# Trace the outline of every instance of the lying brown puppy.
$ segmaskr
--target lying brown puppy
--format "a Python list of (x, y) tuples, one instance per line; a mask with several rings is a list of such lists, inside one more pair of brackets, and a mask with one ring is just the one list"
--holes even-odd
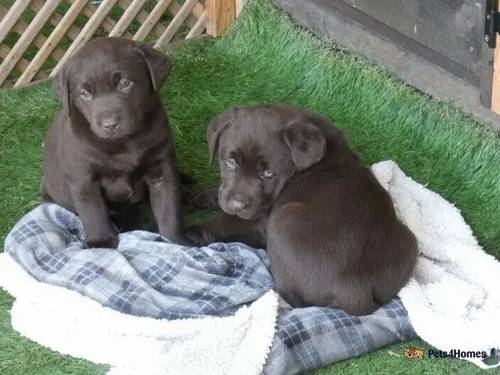
[(183, 241), (183, 225), (180, 184), (175, 162), (173, 138), (158, 91), (169, 75), (170, 63), (166, 56), (147, 45), (120, 38), (101, 38), (85, 46), (70, 59), (54, 79), (54, 89), (63, 102), (63, 109), (56, 116), (45, 139), (45, 155), (43, 172), (42, 195), (45, 200), (57, 203), (79, 215), (86, 231), (86, 247), (117, 247), (117, 234), (110, 218), (110, 209), (120, 209), (127, 205), (141, 201), (148, 190), (152, 208), (161, 234), (176, 241)]
[[(283, 105), (273, 105), (232, 109), (211, 121), (208, 128), (208, 142), (212, 156), (218, 152), (222, 181), (218, 194), (219, 205), (225, 213), (206, 223), (189, 230), (189, 237), (199, 244), (216, 241), (242, 241), (267, 248), (271, 261), (271, 268), (279, 293), (294, 306), (313, 305), (339, 307), (352, 314), (360, 315), (370, 313), (394, 297), (410, 278), (416, 261), (417, 245), (414, 235), (398, 219), (388, 193), (382, 188), (368, 168), (364, 167), (356, 153), (350, 149), (342, 133), (323, 117)], [(210, 199), (209, 192), (204, 198)]]

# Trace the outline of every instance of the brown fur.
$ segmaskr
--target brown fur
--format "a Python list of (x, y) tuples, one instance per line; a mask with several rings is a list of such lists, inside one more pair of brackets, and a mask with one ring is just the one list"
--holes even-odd
[(209, 146), (212, 154), (218, 154), (222, 180), (220, 189), (203, 194), (197, 201), (214, 202), (213, 196), (217, 193), (220, 206), (225, 213), (202, 225), (189, 229), (189, 237), (197, 243), (230, 240), (240, 240), (256, 246), (266, 247), (271, 259), (271, 268), (278, 291), (293, 306), (307, 306), (311, 305), (339, 307), (352, 314), (360, 315), (370, 313), (394, 297), (410, 278), (416, 261), (417, 253), (416, 239), (409, 229), (398, 220), (390, 197), (349, 146), (342, 133), (324, 117), (283, 105), (264, 105), (230, 110), (210, 122), (208, 130)]
[(117, 247), (117, 231), (110, 218), (111, 209), (120, 209), (141, 201), (148, 195), (161, 234), (184, 243), (180, 183), (175, 161), (173, 138), (158, 91), (169, 75), (170, 63), (166, 56), (147, 45), (120, 38), (103, 38), (90, 43), (75, 54), (65, 65), (54, 81), (54, 88), (63, 103), (63, 108), (56, 116), (46, 136), (42, 191), (44, 200), (55, 202), (79, 215), (86, 231), (86, 247)]

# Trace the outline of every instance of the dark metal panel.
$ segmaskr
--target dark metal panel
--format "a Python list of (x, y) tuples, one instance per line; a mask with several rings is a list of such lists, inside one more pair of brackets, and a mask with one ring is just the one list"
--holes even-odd
[(342, 0), (347, 4), (372, 17), (391, 28), (470, 70), (479, 76), (481, 68), (481, 47), (483, 43), (485, 5), (483, 0), (350, 0)]
[[(319, 20), (318, 17), (326, 16), (330, 13), (337, 13), (357, 23), (361, 24), (365, 28), (376, 33), (382, 37), (389, 40), (405, 49), (418, 55), (435, 64), (478, 87), (480, 83), (479, 75), (469, 67), (463, 65), (455, 61), (433, 49), (403, 34), (382, 22), (352, 6), (343, 0), (308, 0), (307, 2), (301, 1), (295, 1), (301, 4), (296, 10), (297, 13), (304, 12), (307, 7), (313, 5), (319, 9), (317, 14), (311, 15)], [(392, 0), (380, 0), (383, 2)], [(416, 2), (421, 0), (411, 0)]]
[[(449, 101), (475, 116), (490, 124), (491, 128), (500, 132), (500, 117), (481, 104), (479, 81), (491, 84), (491, 64), (491, 51), (484, 42), (481, 51), (481, 63), (483, 67), (481, 77), (476, 76), (473, 72), (467, 70), (462, 66), (405, 36), (375, 19), (348, 5), (342, 0), (273, 0), (277, 5), (288, 13), (296, 23), (311, 29), (326, 38), (331, 38), (340, 45), (365, 56), (370, 60), (384, 67), (398, 77), (421, 91), (431, 95), (437, 99)], [(481, 87), (481, 95), (489, 95), (484, 91)]]

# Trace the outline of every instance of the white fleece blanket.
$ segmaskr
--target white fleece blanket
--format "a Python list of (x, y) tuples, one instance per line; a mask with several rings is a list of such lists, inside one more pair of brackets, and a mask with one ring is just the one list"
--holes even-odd
[(242, 307), (232, 316), (194, 319), (169, 320), (135, 316), (117, 312), (71, 290), (37, 281), (30, 276), (7, 254), (0, 254), (0, 286), (16, 298), (11, 311), (12, 325), (15, 330), (29, 338), (53, 350), (99, 363), (112, 365), (108, 375), (180, 375), (214, 375), (227, 374), (256, 375), (262, 372), (273, 339), (278, 305), (277, 293), (270, 291), (247, 307)]
[[(448, 352), (452, 350), (471, 351), (485, 351), (489, 356), (492, 349), (500, 350), (500, 262), (484, 251), (478, 243), (471, 229), (464, 220), (459, 210), (445, 199), (406, 176), (394, 162), (386, 161), (374, 165), (372, 169), (379, 181), (390, 194), (399, 217), (413, 232), (417, 238), (420, 254), (414, 274), (407, 286), (400, 291), (399, 295), (408, 312), (413, 328), (420, 337), (438, 349)], [(499, 364), (488, 366), (480, 358), (466, 358), (481, 368), (498, 367)], [(498, 226), (499, 222), (490, 224)]]
[[(111, 364), (113, 374), (257, 374), (261, 372), (272, 341), (277, 311), (277, 296), (270, 291), (248, 307), (241, 308), (231, 317), (192, 319), (172, 321), (138, 317), (116, 312), (70, 290), (36, 281), (23, 270), (10, 256), (2, 254), (0, 258), (0, 285), (16, 298), (12, 311), (12, 322), (14, 329), (42, 344), (63, 353), (88, 359), (95, 362)], [(440, 350), (485, 351), (489, 354), (491, 349), (500, 347), (500, 263), (482, 250), (458, 209), (438, 195), (406, 176), (393, 161), (376, 163), (372, 169), (378, 179), (391, 195), (400, 218), (416, 234), (421, 252), (414, 276), (400, 294), (414, 328), (419, 336)], [(481, 360), (468, 358), (482, 368), (488, 367)]]

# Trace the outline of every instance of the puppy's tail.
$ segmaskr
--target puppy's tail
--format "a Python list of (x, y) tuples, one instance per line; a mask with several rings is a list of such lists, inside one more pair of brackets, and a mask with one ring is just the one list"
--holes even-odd
[(334, 301), (331, 305), (331, 307), (336, 307), (342, 309), (349, 314), (358, 316), (370, 314), (380, 307), (381, 303), (374, 298), (371, 286), (358, 279), (351, 279), (350, 281), (346, 280), (345, 285), (340, 285), (337, 281)]
[(406, 285), (413, 273), (417, 259), (418, 253), (418, 246), (416, 238), (412, 232), (407, 227), (401, 223), (395, 223), (395, 227), (385, 244), (385, 249), (388, 253), (387, 262), (380, 268), (380, 272), (374, 280), (373, 284), (374, 298), (382, 304), (387, 303), (399, 293), (400, 289)]

